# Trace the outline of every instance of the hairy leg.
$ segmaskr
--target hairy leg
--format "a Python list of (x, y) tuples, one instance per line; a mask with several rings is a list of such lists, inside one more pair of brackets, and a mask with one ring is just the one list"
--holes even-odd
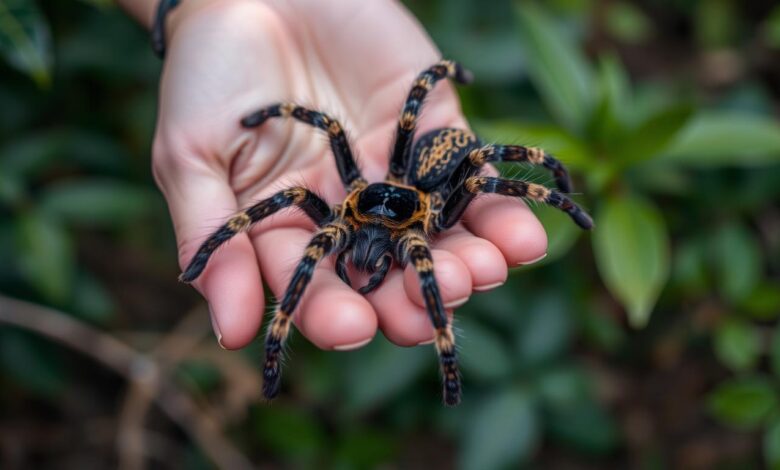
[(493, 177), (473, 176), (466, 179), (462, 185), (456, 189), (447, 201), (434, 224), (436, 230), (441, 231), (453, 226), (461, 218), (464, 211), (479, 193), (492, 193), (522, 198), (526, 198), (548, 204), (567, 213), (577, 225), (584, 229), (590, 229), (594, 226), (591, 217), (563, 193), (540, 185), (523, 181)]
[(438, 81), (444, 78), (453, 78), (456, 82), (465, 84), (471, 82), (472, 78), (471, 73), (453, 61), (442, 60), (419, 74), (415, 81), (403, 107), (397, 127), (393, 150), (390, 161), (387, 179), (391, 181), (403, 181), (407, 170), (412, 148), (412, 143), (418, 119), (425, 99), (427, 95)]
[(269, 198), (261, 201), (232, 217), (203, 242), (185, 270), (178, 278), (183, 282), (192, 282), (203, 272), (210, 257), (216, 249), (237, 234), (247, 230), (255, 223), (284, 208), (296, 206), (302, 209), (317, 225), (321, 226), (329, 221), (332, 217), (331, 209), (320, 197), (306, 188), (294, 187), (279, 192)]
[(278, 103), (261, 109), (245, 117), (241, 121), (242, 126), (246, 128), (253, 128), (259, 126), (272, 117), (289, 117), (323, 130), (327, 133), (332, 151), (335, 157), (337, 168), (341, 179), (348, 192), (366, 183), (361, 175), (354, 158), (349, 142), (341, 124), (335, 119), (321, 112), (305, 108), (292, 103)]
[(450, 406), (457, 405), (460, 401), (461, 387), (454, 336), (446, 314), (433, 271), (433, 261), (430, 249), (422, 232), (412, 230), (400, 237), (396, 249), (398, 258), (404, 263), (411, 262), (419, 278), (426, 309), (435, 329), (435, 343), (443, 376), (443, 391), (445, 403)]
[(280, 357), (284, 343), (289, 333), (292, 314), (300, 301), (312, 277), (316, 265), (326, 256), (342, 249), (349, 244), (351, 233), (346, 225), (338, 221), (334, 221), (320, 229), (311, 240), (305, 250), (303, 257), (297, 266), (292, 278), (268, 328), (265, 343), (265, 358), (263, 374), (264, 380), (263, 388), (264, 396), (269, 399), (275, 397), (278, 393), (280, 385)]
[(555, 183), (559, 190), (565, 193), (570, 193), (572, 189), (571, 180), (564, 166), (556, 158), (537, 147), (528, 147), (516, 145), (486, 145), (478, 149), (472, 151), (462, 164), (471, 167), (470, 175), (475, 175), (477, 170), (487, 163), (494, 162), (526, 162), (535, 165), (541, 165), (551, 171), (555, 179)]

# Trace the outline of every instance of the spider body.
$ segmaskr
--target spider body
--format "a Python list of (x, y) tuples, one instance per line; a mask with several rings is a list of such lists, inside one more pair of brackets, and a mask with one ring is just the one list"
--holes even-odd
[[(342, 203), (331, 208), (317, 195), (303, 187), (289, 188), (255, 204), (233, 217), (205, 240), (179, 279), (189, 283), (200, 275), (213, 252), (237, 233), (248, 230), (251, 225), (280, 210), (294, 206), (299, 208), (318, 225), (318, 229), (306, 248), (268, 328), (265, 343), (264, 394), (268, 399), (277, 396), (280, 386), (280, 358), (293, 314), (311, 279), (317, 263), (327, 256), (336, 255), (336, 271), (344, 282), (351, 285), (346, 264), (351, 263), (359, 270), (371, 274), (368, 283), (357, 290), (364, 295), (379, 286), (394, 262), (402, 266), (412, 265), (418, 275), (426, 309), (435, 330), (435, 343), (443, 376), (444, 402), (450, 406), (459, 403), (461, 388), (453, 333), (435, 279), (429, 240), (457, 223), (470, 203), (478, 194), (493, 193), (547, 203), (569, 214), (573, 221), (584, 229), (592, 229), (592, 220), (566, 194), (572, 189), (567, 172), (557, 160), (537, 147), (485, 145), (472, 133), (463, 129), (443, 128), (430, 131), (414, 142), (414, 132), (423, 101), (438, 80), (450, 78), (462, 83), (470, 81), (470, 74), (454, 62), (443, 60), (422, 72), (415, 81), (404, 106), (398, 124), (386, 181), (368, 184), (361, 176), (341, 124), (326, 114), (289, 103), (276, 104), (262, 108), (240, 121), (245, 128), (254, 128), (273, 117), (290, 117), (327, 132), (338, 172), (348, 194)], [(523, 162), (546, 167), (554, 176), (558, 190), (529, 182), (480, 175), (485, 164), (501, 161)]]

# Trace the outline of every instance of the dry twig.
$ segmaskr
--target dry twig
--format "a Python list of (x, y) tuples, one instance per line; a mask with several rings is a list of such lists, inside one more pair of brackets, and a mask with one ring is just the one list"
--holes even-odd
[(176, 423), (202, 448), (205, 453), (220, 468), (240, 469), (253, 468), (249, 460), (221, 434), (213, 419), (200, 409), (188, 395), (177, 387), (165, 374), (161, 373), (163, 369), (154, 357), (142, 353), (113, 337), (54, 309), (14, 299), (0, 295), (0, 322), (26, 329), (59, 342), (90, 357), (112, 369), (148, 395), (170, 419)]

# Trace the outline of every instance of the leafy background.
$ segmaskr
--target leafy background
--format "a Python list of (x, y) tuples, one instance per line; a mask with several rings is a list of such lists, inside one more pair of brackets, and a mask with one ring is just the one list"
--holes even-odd
[[(460, 89), (466, 114), (485, 139), (543, 146), (561, 158), (577, 177), (578, 200), (593, 212), (598, 229), (583, 235), (561, 214), (535, 206), (550, 235), (550, 255), (537, 266), (515, 270), (504, 287), (475, 297), (459, 310), (457, 322), (466, 387), (465, 404), (451, 411), (439, 404), (437, 367), (429, 348), (398, 349), (379, 336), (367, 347), (350, 353), (321, 352), (296, 335), (284, 396), (270, 407), (259, 400), (258, 345), (237, 353), (216, 348), (201, 299), (176, 281), (175, 244), (164, 204), (151, 179), (149, 157), (160, 65), (149, 50), (147, 36), (108, 1), (0, 0), (0, 239), (0, 468), (176, 467), (353, 468), (431, 467), (481, 469), (526, 466), (545, 468), (780, 468), (780, 122), (780, 6), (771, 1), (701, 0), (555, 0), (546, 2), (439, 0), (407, 2), (445, 53), (469, 66), (478, 78), (475, 86)], [(549, 183), (547, 175), (523, 168), (521, 175)]]

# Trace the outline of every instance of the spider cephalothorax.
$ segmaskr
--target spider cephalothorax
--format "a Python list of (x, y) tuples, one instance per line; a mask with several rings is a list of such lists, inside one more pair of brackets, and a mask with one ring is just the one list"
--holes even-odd
[[(323, 113), (288, 103), (275, 104), (261, 109), (244, 118), (240, 123), (246, 128), (258, 127), (271, 117), (290, 117), (323, 130), (328, 134), (339, 175), (348, 193), (342, 204), (330, 207), (317, 195), (303, 187), (289, 188), (259, 202), (231, 218), (202, 244), (181, 277), (183, 282), (191, 282), (200, 275), (212, 253), (223, 243), (260, 220), (284, 208), (295, 206), (302, 210), (320, 227), (307, 246), (268, 328), (265, 344), (264, 395), (268, 398), (276, 397), (280, 386), (280, 358), (283, 344), (289, 332), (291, 318), (312, 276), (316, 264), (326, 256), (337, 255), (336, 270), (343, 281), (350, 284), (345, 263), (350, 262), (359, 270), (371, 273), (368, 283), (358, 291), (368, 293), (381, 283), (394, 261), (403, 266), (411, 263), (418, 274), (426, 309), (435, 329), (435, 342), (443, 375), (445, 404), (454, 405), (460, 401), (460, 383), (454, 339), (434, 275), (429, 239), (457, 223), (472, 200), (481, 193), (494, 193), (547, 203), (569, 214), (576, 224), (585, 229), (593, 228), (591, 218), (565, 195), (571, 188), (567, 172), (557, 160), (537, 147), (485, 145), (470, 131), (450, 128), (432, 130), (412, 144), (418, 116), (427, 93), (443, 78), (451, 78), (461, 83), (470, 82), (470, 74), (454, 62), (443, 60), (422, 72), (415, 81), (402, 110), (390, 159), (389, 171), (385, 182), (368, 184), (360, 174), (344, 131), (339, 122)], [(504, 161), (541, 165), (552, 171), (558, 190), (529, 182), (481, 175), (481, 170), (487, 163)]]

